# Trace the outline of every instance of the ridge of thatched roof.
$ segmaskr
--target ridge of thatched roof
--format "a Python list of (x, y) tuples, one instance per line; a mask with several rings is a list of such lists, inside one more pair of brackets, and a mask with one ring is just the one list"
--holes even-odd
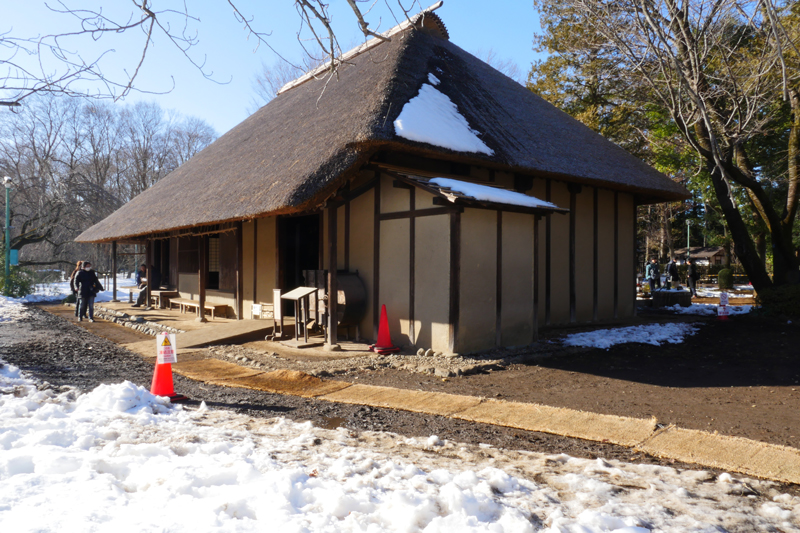
[[(350, 59), (332, 79), (311, 79), (282, 93), (159, 182), (80, 235), (76, 241), (97, 242), (128, 239), (158, 232), (314, 209), (347, 178), (380, 150), (393, 150), (627, 191), (664, 201), (688, 198), (687, 190), (494, 69), (434, 32), (410, 29)], [(436, 88), (450, 99), (493, 154), (465, 153), (398, 137), (393, 124), (406, 103), (417, 95), (432, 72), (440, 81)]]

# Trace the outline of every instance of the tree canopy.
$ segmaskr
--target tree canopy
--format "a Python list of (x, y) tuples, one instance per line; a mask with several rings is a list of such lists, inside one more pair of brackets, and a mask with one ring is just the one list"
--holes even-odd
[[(528, 87), (671, 176), (681, 179), (723, 215), (737, 255), (756, 289), (800, 281), (795, 243), (797, 206), (800, 193), (800, 65), (798, 19), (800, 11), (796, 2), (720, 0), (534, 0), (541, 13), (542, 33), (537, 36), (537, 45), (553, 54), (548, 60), (533, 65)], [(771, 279), (753, 237), (762, 228), (770, 240), (773, 275)]]

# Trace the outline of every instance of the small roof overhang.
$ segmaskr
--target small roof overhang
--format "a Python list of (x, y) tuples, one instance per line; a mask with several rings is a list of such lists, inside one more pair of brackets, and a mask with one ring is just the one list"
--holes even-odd
[(569, 213), (569, 209), (562, 208), (524, 193), (507, 189), (448, 178), (430, 178), (382, 170), (397, 180), (430, 193), (437, 199), (439, 205), (445, 205), (486, 209), (530, 214), (542, 216), (556, 213), (561, 214)]

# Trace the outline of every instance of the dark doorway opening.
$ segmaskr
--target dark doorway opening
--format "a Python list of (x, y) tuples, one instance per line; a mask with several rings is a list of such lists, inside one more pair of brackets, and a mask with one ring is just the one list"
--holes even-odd
[[(280, 259), (279, 270), (281, 274), (281, 287), (283, 292), (287, 292), (304, 284), (302, 270), (314, 270), (319, 268), (320, 230), (320, 214), (303, 216), (285, 217), (279, 218), (279, 228), (278, 233), (280, 250), (279, 255)], [(292, 302), (284, 302), (285, 306), (284, 312), (293, 313)]]

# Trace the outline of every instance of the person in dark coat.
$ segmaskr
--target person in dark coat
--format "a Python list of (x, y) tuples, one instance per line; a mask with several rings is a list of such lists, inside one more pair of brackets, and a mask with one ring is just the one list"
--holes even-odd
[(148, 284), (149, 284), (151, 291), (159, 288), (161, 284), (161, 278), (160, 271), (152, 264), (150, 268), (150, 275), (152, 279), (152, 284), (148, 280), (142, 283), (140, 278), (146, 274), (145, 265), (142, 264), (139, 271), (137, 271), (137, 284), (140, 290), (136, 303), (131, 307), (140, 307), (144, 305), (146, 301), (146, 289)]
[(78, 289), (80, 296), (81, 303), (79, 315), (79, 322), (88, 315), (89, 322), (94, 322), (93, 315), (93, 306), (96, 295), (103, 290), (96, 273), (91, 267), (91, 262), (84, 262), (82, 270), (75, 276), (75, 283)]
[(82, 270), (83, 266), (83, 261), (77, 261), (76, 266), (70, 276), (70, 287), (72, 292), (76, 299), (75, 304), (75, 317), (79, 317), (80, 303), (80, 296), (77, 285), (75, 283), (75, 279), (78, 273)]
[(671, 258), (666, 267), (667, 285), (668, 289), (672, 288), (673, 284), (678, 287), (680, 279), (677, 265), (674, 259), (675, 258)]
[(687, 264), (687, 279), (690, 290), (693, 297), (697, 297), (696, 287), (696, 283), (699, 278), (699, 274), (696, 267), (690, 258), (687, 258), (686, 262)]
[(650, 263), (647, 265), (645, 273), (650, 285), (651, 291), (655, 291), (660, 285), (660, 270), (656, 259), (652, 258)]

